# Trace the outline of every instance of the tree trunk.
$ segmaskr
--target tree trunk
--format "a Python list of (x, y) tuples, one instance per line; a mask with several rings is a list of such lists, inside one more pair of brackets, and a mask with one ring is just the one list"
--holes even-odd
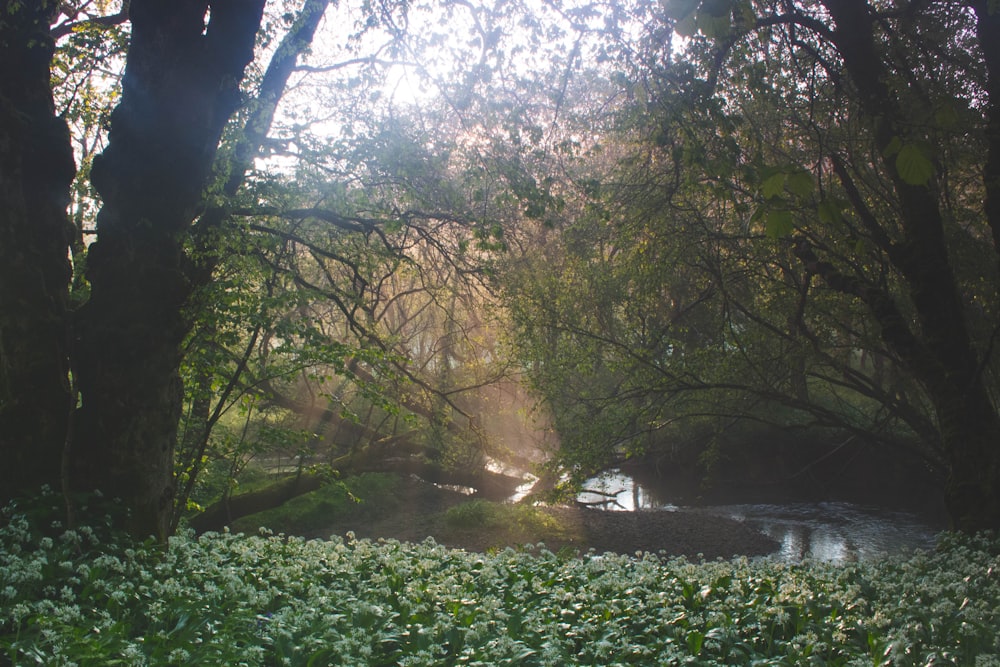
[(945, 488), (945, 501), (955, 529), (970, 533), (986, 530), (1000, 530), (1000, 421), (984, 393), (978, 396), (952, 392), (938, 401), (937, 409), (943, 438), (949, 457), (949, 473)]
[(75, 170), (67, 125), (55, 116), (49, 68), (55, 45), (47, 30), (58, 4), (54, 2), (7, 3), (0, 6), (0, 458), (0, 495), (4, 499), (38, 491), (42, 483), (59, 488), (61, 463), (72, 399), (69, 383), (67, 319), (70, 267), (67, 254), (72, 232), (66, 211)]
[(97, 220), (97, 240), (89, 250), (87, 275), (92, 287), (90, 300), (79, 312), (77, 335), (77, 371), (82, 398), (73, 453), (73, 487), (80, 491), (99, 489), (107, 496), (123, 498), (130, 514), (123, 524), (136, 536), (166, 538), (172, 506), (174, 450), (182, 399), (179, 345), (191, 326), (183, 310), (192, 289), (183, 245), (185, 232), (204, 204), (204, 193), (224, 125), (240, 103), (239, 84), (252, 54), (265, 0), (133, 0), (130, 7), (132, 34), (123, 81), (122, 101), (112, 114), (108, 148), (93, 162), (92, 182), (104, 202)]
[[(869, 117), (883, 169), (898, 198), (902, 237), (887, 249), (888, 258), (905, 279), (918, 324), (913, 328), (890, 297), (877, 287), (846, 279), (826, 263), (816, 263), (819, 273), (833, 288), (855, 294), (868, 304), (882, 329), (882, 336), (925, 389), (933, 405), (950, 471), (945, 500), (955, 528), (970, 532), (1000, 528), (1000, 418), (983, 381), (982, 366), (967, 328), (962, 298), (948, 254), (942, 213), (933, 180), (921, 185), (905, 182), (897, 170), (890, 144), (913, 141), (907, 110), (902, 109), (886, 83), (890, 78), (876, 47), (871, 9), (865, 0), (824, 0), (837, 26), (832, 38), (857, 89), (863, 109)], [(994, 153), (1000, 144), (990, 143), (985, 177), (988, 224), (995, 216), (995, 202), (990, 206), (989, 195), (995, 195), (1000, 174), (990, 174), (990, 168), (1000, 169), (1000, 161)], [(980, 42), (996, 58), (994, 42), (1000, 37), (1000, 27), (994, 19), (978, 25)]]
[(208, 507), (204, 512), (192, 518), (189, 524), (196, 532), (220, 531), (237, 519), (277, 507), (298, 496), (317, 490), (330, 481), (320, 474), (297, 474), (258, 490), (233, 496), (227, 494), (224, 498)]

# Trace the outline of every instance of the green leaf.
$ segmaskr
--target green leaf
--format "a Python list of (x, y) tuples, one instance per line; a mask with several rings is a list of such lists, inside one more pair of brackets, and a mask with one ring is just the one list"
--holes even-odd
[(898, 153), (902, 147), (902, 143), (901, 139), (895, 135), (883, 151), (883, 156), (888, 157)]
[(765, 179), (761, 186), (762, 195), (767, 199), (769, 199), (780, 196), (783, 193), (786, 179), (785, 173), (779, 172)]
[(694, 37), (698, 31), (698, 27), (694, 13), (687, 15), (676, 23), (674, 29), (677, 34), (683, 37)]
[(942, 102), (935, 112), (935, 121), (938, 126), (944, 129), (950, 129), (956, 127), (959, 121), (959, 115), (954, 105), (949, 102)]
[(911, 185), (926, 185), (934, 174), (934, 165), (922, 149), (917, 144), (905, 144), (900, 149), (895, 162), (896, 168), (903, 181)]
[(842, 218), (840, 207), (835, 203), (827, 199), (820, 202), (817, 208), (818, 215), (821, 222), (828, 224), (840, 221)]
[(686, 637), (686, 642), (690, 651), (693, 655), (697, 655), (701, 652), (705, 636), (704, 634), (696, 630), (688, 633)]
[(660, 0), (665, 12), (668, 17), (680, 21), (691, 16), (694, 12), (698, 5), (698, 0)]
[(776, 239), (790, 235), (794, 230), (794, 224), (791, 211), (781, 209), (769, 211), (767, 214), (765, 226), (765, 234), (770, 238)]
[(710, 39), (717, 39), (727, 37), (730, 33), (732, 26), (730, 14), (718, 15), (704, 9), (696, 14), (696, 22), (698, 30), (706, 37)]
[(756, 18), (756, 14), (754, 10), (753, 3), (748, 0), (736, 0), (733, 10), (733, 14), (736, 19), (748, 25), (753, 23)]
[(789, 191), (801, 198), (807, 198), (812, 194), (814, 187), (814, 181), (811, 173), (805, 170), (798, 170), (788, 175), (786, 181), (786, 185)]
[(701, 7), (701, 12), (705, 13), (717, 18), (725, 18), (728, 20), (732, 12), (732, 0), (704, 0)]

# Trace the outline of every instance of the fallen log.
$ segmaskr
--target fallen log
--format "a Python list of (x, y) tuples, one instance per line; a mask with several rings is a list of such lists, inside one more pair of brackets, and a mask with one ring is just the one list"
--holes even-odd
[(524, 481), (522, 478), (495, 472), (484, 469), (468, 470), (449, 469), (435, 463), (420, 459), (396, 458), (382, 461), (372, 466), (361, 466), (351, 469), (350, 473), (361, 472), (393, 472), (405, 475), (414, 475), (427, 482), (444, 486), (463, 487), (471, 489), (476, 497), (498, 502), (508, 499)]
[[(329, 477), (323, 474), (303, 471), (258, 490), (228, 497), (210, 505), (205, 511), (189, 519), (189, 525), (197, 532), (219, 531), (239, 518), (277, 507), (297, 496), (316, 490), (329, 481)], [(448, 469), (436, 464), (418, 459), (399, 458), (383, 460), (376, 465), (353, 465), (337, 468), (342, 476), (371, 472), (414, 475), (430, 483), (447, 486), (472, 488), (476, 497), (499, 501), (509, 498), (523, 481), (519, 478), (482, 469), (471, 471)]]
[(197, 532), (220, 531), (236, 519), (277, 507), (295, 497), (318, 489), (330, 480), (326, 475), (307, 472), (301, 472), (259, 490), (226, 497), (210, 506), (203, 512), (191, 518), (188, 524)]

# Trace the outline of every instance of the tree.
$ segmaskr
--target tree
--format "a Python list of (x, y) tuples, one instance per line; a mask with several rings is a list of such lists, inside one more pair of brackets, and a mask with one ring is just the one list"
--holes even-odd
[(132, 514), (130, 522), (134, 532), (151, 531), (161, 538), (166, 535), (173, 497), (173, 455), (183, 392), (179, 377), (180, 345), (190, 325), (183, 309), (195, 283), (184, 250), (185, 233), (204, 203), (204, 193), (224, 127), (240, 103), (239, 83), (250, 61), (263, 10), (263, 0), (247, 3), (211, 3), (211, 17), (206, 21), (208, 2), (166, 3), (134, 2), (130, 9), (132, 33), (123, 80), (122, 100), (112, 114), (108, 146), (94, 161), (90, 177), (103, 203), (97, 219), (97, 239), (90, 247), (86, 264), (91, 296), (76, 315), (75, 373), (83, 403), (74, 424), (72, 484), (79, 491), (97, 488), (110, 497), (122, 497)]
[[(0, 328), (4, 357), (0, 444), (16, 463), (2, 480), (5, 497), (27, 493), (44, 483), (63, 486), (68, 498), (95, 490), (125, 500), (123, 524), (136, 535), (166, 536), (175, 499), (175, 463), (183, 470), (184, 497), (198, 474), (213, 424), (239, 395), (263, 400), (247, 381), (269, 381), (250, 367), (299, 354), (289, 365), (342, 373), (362, 395), (387, 377), (372, 359), (394, 359), (405, 345), (392, 333), (389, 311), (402, 315), (398, 333), (419, 321), (403, 309), (375, 311), (382, 298), (401, 306), (420, 297), (390, 294), (394, 272), (414, 259), (407, 254), (423, 244), (441, 263), (409, 275), (419, 287), (400, 285), (399, 290), (432, 293), (432, 281), (476, 276), (464, 266), (468, 246), (495, 242), (495, 225), (454, 211), (462, 207), (462, 194), (420, 174), (420, 146), (413, 162), (390, 152), (379, 155), (401, 179), (370, 199), (378, 212), (359, 215), (317, 206), (302, 214), (256, 208), (268, 186), (282, 179), (256, 175), (249, 189), (243, 185), (260, 154), (299, 152), (297, 161), (322, 153), (327, 177), (356, 157), (336, 153), (351, 141), (331, 138), (328, 126), (311, 135), (306, 128), (318, 122), (312, 100), (302, 96), (284, 109), (288, 124), (273, 133), (277, 105), (290, 81), (302, 86), (311, 75), (361, 71), (332, 86), (355, 95), (350, 104), (379, 100), (378, 82), (407, 55), (398, 40), (405, 34), (403, 3), (369, 5), (339, 52), (339, 62), (301, 61), (329, 3), (325, 0), (284, 2), (275, 19), (286, 33), (280, 41), (262, 25), (264, 0), (125, 1), (116, 12), (107, 1), (7, 3), (3, 13), (4, 85), (5, 181), (9, 215), (3, 221), (5, 270)], [(266, 266), (252, 278), (269, 290), (256, 312), (243, 311), (240, 321), (220, 323), (204, 304), (209, 295), (230, 296), (227, 285), (213, 283), (238, 235), (249, 230), (256, 240), (239, 251), (259, 252)], [(191, 401), (179, 463), (175, 451), (182, 400), (181, 362), (188, 350), (224, 334), (228, 325), (242, 332), (231, 341), (243, 349), (226, 361), (225, 390), (212, 397), (213, 371), (203, 368), (188, 376)], [(469, 5), (473, 37), (463, 48), (477, 53), (472, 72), (456, 84), (438, 81), (447, 98), (468, 96), (489, 74), (484, 67), (499, 34), (490, 21), (514, 22), (518, 13), (499, 4), (496, 13)], [(391, 365), (417, 389), (398, 393), (412, 413), (425, 412), (452, 430), (450, 417), (463, 411), (452, 397), (461, 386), (437, 392), (421, 374), (394, 360)], [(72, 228), (66, 215), (74, 149), (93, 191), (78, 183)], [(459, 355), (456, 295), (439, 336), (448, 341), (445, 358)], [(90, 247), (82, 241), (88, 208), (95, 196), (101, 200)], [(270, 55), (268, 68), (246, 75), (256, 42)], [(386, 44), (372, 48), (368, 34), (384, 23)], [(120, 98), (114, 98), (115, 61), (124, 58)], [(73, 122), (73, 144), (53, 102), (53, 83), (59, 111)], [(367, 194), (347, 184), (343, 188), (363, 207)], [(107, 82), (115, 108), (93, 92)], [(325, 321), (314, 313), (330, 310), (341, 322)], [(399, 210), (404, 199), (431, 207)], [(111, 68), (105, 81), (93, 71), (102, 63)], [(353, 129), (363, 122), (350, 114), (344, 122)], [(369, 351), (347, 351), (354, 339)], [(325, 333), (351, 342), (319, 341)], [(433, 197), (412, 197), (423, 186)], [(275, 241), (287, 254), (267, 250)], [(57, 39), (63, 48), (53, 60)]]
[[(489, 318), (483, 313), (491, 298), (483, 283), (482, 255), (473, 249), (480, 231), (449, 171), (451, 150), (432, 156), (425, 145), (446, 143), (449, 129), (432, 125), (441, 136), (428, 137), (428, 130), (387, 119), (376, 124), (374, 137), (354, 140), (355, 151), (325, 152), (315, 158), (334, 161), (364, 188), (352, 188), (302, 170), (288, 183), (271, 182), (254, 193), (258, 205), (237, 211), (249, 217), (240, 234), (235, 227), (226, 232), (231, 244), (222, 266), (234, 272), (228, 284), (216, 283), (207, 297), (211, 313), (227, 302), (256, 312), (205, 328), (208, 349), (188, 357), (189, 363), (220, 356), (224, 363), (209, 362), (223, 372), (212, 382), (224, 387), (209, 424), (239, 396), (251, 396), (258, 407), (285, 412), (285, 422), (313, 436), (311, 462), (326, 462), (343, 473), (367, 470), (397, 470), (432, 477), (435, 481), (481, 487), (500, 478), (483, 472), (485, 452), (499, 459), (509, 454), (484, 429), (479, 400), (487, 388), (505, 379), (506, 364), (500, 359)], [(183, 465), (197, 467), (205, 452), (185, 447)], [(252, 337), (246, 335), (246, 321), (254, 322)], [(266, 276), (266, 298), (257, 275)], [(233, 367), (244, 368), (241, 378), (232, 373)], [(185, 470), (187, 485), (194, 480)]]
[[(349, 127), (350, 133), (312, 135), (306, 128), (315, 109), (285, 111), (289, 123), (275, 133), (267, 144), (294, 155), (298, 170), (287, 180), (283, 174), (264, 177), (237, 213), (248, 218), (243, 230), (270, 271), (283, 275), (278, 290), (288, 290), (288, 316), (281, 316), (283, 334), (262, 333), (250, 368), (235, 388), (253, 395), (260, 405), (283, 408), (299, 417), (298, 427), (316, 434), (318, 451), (341, 470), (399, 467), (445, 476), (455, 483), (475, 477), (455, 464), (481, 467), (483, 450), (491, 441), (483, 435), (476, 394), (503, 377), (505, 370), (480, 310), (490, 298), (485, 283), (486, 252), (501, 247), (504, 217), (523, 203), (507, 196), (488, 156), (469, 138), (489, 132), (509, 100), (476, 95), (486, 79), (480, 65), (491, 57), (499, 30), (494, 22), (511, 23), (518, 16), (507, 3), (495, 14), (488, 8), (448, 5), (446, 16), (472, 13), (471, 41), (458, 40), (473, 56), (464, 59), (477, 73), (439, 78), (442, 96), (414, 106), (396, 106), (364, 77), (329, 80), (353, 59), (310, 62), (302, 68), (309, 94), (294, 101), (307, 107), (323, 99), (327, 123)], [(342, 363), (321, 360), (316, 343), (324, 337), (342, 344)], [(242, 359), (255, 341), (249, 338), (226, 351), (232, 360)], [(414, 32), (432, 44), (443, 43), (437, 27)], [(381, 60), (392, 49), (379, 49), (374, 67), (397, 66), (401, 62)], [(283, 253), (268, 252), (268, 239), (279, 240)], [(516, 169), (507, 163), (500, 170), (516, 178)], [(526, 198), (543, 195), (525, 184)], [(298, 367), (298, 371), (279, 377), (274, 372)], [(322, 331), (310, 341), (304, 331)], [(230, 387), (229, 379), (219, 378), (219, 386)]]
[(183, 308), (192, 288), (191, 268), (184, 252), (185, 232), (204, 204), (204, 195), (223, 128), (240, 103), (239, 84), (251, 59), (265, 2), (138, 1), (129, 4), (131, 34), (120, 103), (111, 115), (109, 144), (92, 166), (92, 181), (103, 202), (97, 224), (98, 239), (88, 252), (87, 275), (91, 288), (89, 301), (70, 319), (67, 307), (69, 230), (65, 212), (73, 173), (72, 153), (64, 123), (55, 117), (48, 74), (55, 39), (48, 29), (60, 9), (59, 2), (6, 3), (2, 14), (4, 119), (6, 196), (10, 202), (3, 224), (4, 251), (15, 255), (5, 265), (3, 307), (4, 373), (2, 448), (30, 474), (13, 467), (4, 494), (24, 491), (42, 482), (57, 484), (69, 474), (73, 490), (96, 489), (123, 499), (131, 514), (126, 524), (135, 534), (165, 537), (172, 498), (173, 453), (181, 395), (178, 347), (189, 326)]
[[(603, 242), (603, 254), (571, 251), (568, 262), (590, 292), (564, 298), (570, 312), (549, 320), (565, 346), (574, 339), (598, 340), (602, 356), (614, 364), (613, 386), (655, 407), (632, 424), (640, 431), (697, 412), (843, 428), (886, 442), (911, 441), (916, 454), (946, 470), (946, 501), (957, 528), (971, 531), (997, 527), (1000, 516), (1000, 420), (996, 403), (997, 235), (996, 49), (998, 20), (985, 3), (871, 4), (858, 0), (798, 3), (741, 2), (667, 3), (641, 40), (624, 44), (616, 63), (618, 78), (629, 82), (633, 100), (618, 113), (621, 130), (613, 140), (626, 157), (590, 199), (596, 222), (587, 238)], [(682, 52), (663, 38), (673, 29), (689, 38)], [(581, 218), (571, 230), (587, 229)]]
[(49, 65), (55, 45), (48, 28), (58, 11), (57, 2), (20, 3), (7, 1), (0, 10), (0, 211), (0, 420), (0, 451), (7, 464), (0, 476), (0, 485), (5, 494), (37, 489), (43, 483), (58, 485), (63, 446), (67, 437), (67, 418), (74, 406), (69, 383), (69, 329), (68, 286), (70, 267), (66, 252), (73, 234), (65, 211), (75, 170), (67, 125), (56, 116), (49, 80)]
[[(777, 34), (787, 41), (790, 85), (813, 81), (842, 111), (830, 107), (811, 116), (802, 113), (802, 130), (792, 136), (801, 141), (812, 132), (812, 162), (798, 162), (817, 178), (820, 190), (804, 201), (821, 223), (834, 195), (843, 197), (843, 217), (827, 226), (793, 215), (792, 249), (800, 264), (807, 298), (826, 289), (849, 302), (860, 304), (895, 364), (919, 385), (936, 432), (948, 475), (944, 497), (956, 527), (971, 531), (998, 527), (1000, 520), (1000, 419), (990, 386), (994, 386), (991, 334), (973, 339), (984, 323), (995, 333), (997, 312), (976, 307), (977, 291), (995, 302), (997, 284), (996, 265), (974, 263), (981, 272), (977, 285), (961, 282), (963, 246), (978, 254), (992, 236), (994, 249), (999, 249), (994, 208), (998, 161), (992, 127), (997, 123), (993, 83), (997, 75), (994, 51), (1000, 25), (986, 3), (883, 7), (853, 0), (831, 0), (818, 6), (804, 5), (787, 11), (761, 6), (749, 35)], [(893, 279), (881, 282), (851, 255), (831, 245), (853, 235), (876, 247), (879, 264), (890, 269)], [(985, 166), (979, 185), (969, 177), (978, 163)], [(857, 129), (856, 138), (842, 133), (848, 123)], [(735, 23), (730, 38), (740, 39), (742, 30)], [(785, 190), (796, 189), (786, 174)], [(777, 198), (790, 201), (795, 193)]]

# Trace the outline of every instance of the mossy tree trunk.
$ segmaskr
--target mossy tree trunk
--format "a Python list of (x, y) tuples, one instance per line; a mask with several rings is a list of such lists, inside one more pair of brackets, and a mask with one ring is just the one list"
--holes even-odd
[(184, 247), (186, 231), (202, 209), (223, 127), (240, 102), (239, 83), (251, 58), (265, 0), (132, 0), (130, 11), (132, 34), (124, 76), (121, 102), (112, 114), (108, 148), (93, 162), (92, 182), (104, 202), (97, 219), (97, 240), (89, 250), (87, 272), (92, 294), (77, 318), (77, 368), (82, 404), (77, 416), (72, 475), (75, 490), (100, 489), (106, 496), (121, 497), (130, 513), (125, 525), (134, 535), (167, 535), (174, 491), (174, 450), (182, 401), (179, 346), (191, 325), (183, 309), (194, 287)]

